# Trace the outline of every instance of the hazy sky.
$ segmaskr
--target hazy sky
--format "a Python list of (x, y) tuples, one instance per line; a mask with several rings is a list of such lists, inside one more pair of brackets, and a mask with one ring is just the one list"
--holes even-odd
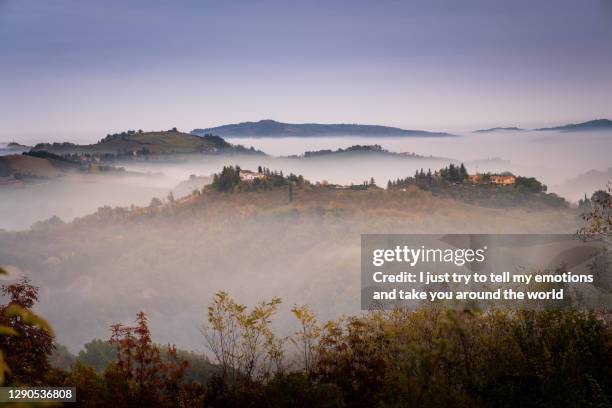
[(420, 1), (154, 1), (54, 1), (0, 0), (0, 141), (15, 137), (42, 139), (97, 139), (105, 133), (128, 129), (164, 129), (176, 126), (183, 130), (241, 121), (268, 118), (291, 122), (330, 122), (371, 123), (437, 130), (447, 130), (499, 125), (537, 126), (612, 116), (612, 3), (604, 0)]

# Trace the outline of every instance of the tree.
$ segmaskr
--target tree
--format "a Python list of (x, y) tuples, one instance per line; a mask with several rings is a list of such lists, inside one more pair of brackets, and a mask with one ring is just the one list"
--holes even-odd
[(535, 193), (545, 192), (547, 190), (546, 186), (539, 181), (533, 177), (526, 177), (518, 176), (515, 180), (515, 185), (520, 188), (526, 189), (528, 191)]
[(51, 367), (60, 369), (65, 370), (69, 370), (74, 365), (76, 361), (76, 357), (64, 346), (60, 344), (56, 344), (49, 360)]
[(227, 292), (222, 291), (215, 294), (213, 302), (208, 309), (208, 324), (201, 329), (207, 345), (215, 357), (221, 369), (221, 378), (226, 385), (235, 385), (243, 381), (263, 380), (271, 378), (273, 373), (282, 371), (283, 348), (282, 341), (275, 336), (270, 327), (271, 319), (281, 302), (280, 298), (274, 298), (267, 302), (261, 302), (249, 312), (245, 305), (235, 302)]
[(578, 204), (578, 208), (583, 209), (590, 209), (591, 207), (591, 201), (590, 201), (585, 192), (584, 198), (579, 200)]
[(140, 406), (154, 406), (156, 402), (165, 399), (175, 400), (178, 396), (181, 382), (188, 364), (184, 359), (178, 358), (176, 347), (168, 345), (166, 350), (167, 358), (162, 360), (159, 347), (153, 343), (148, 325), (148, 319), (144, 312), (138, 312), (135, 326), (126, 326), (119, 324), (111, 326), (112, 334), (109, 343), (117, 349), (116, 363), (107, 368), (107, 372), (118, 380), (122, 378), (135, 390), (129, 397)]
[(93, 408), (103, 408), (111, 405), (118, 408), (124, 408), (127, 404), (121, 403), (125, 401), (125, 396), (118, 393), (111, 394), (107, 392), (109, 384), (105, 382), (92, 367), (77, 362), (69, 372), (63, 383), (53, 385), (55, 386), (63, 386), (76, 387), (77, 391), (78, 404), (82, 407)]
[(609, 240), (612, 233), (612, 183), (608, 183), (607, 191), (599, 190), (593, 194), (591, 200), (591, 210), (587, 213), (583, 215), (583, 219), (589, 224), (579, 230), (579, 234), (585, 237), (594, 235), (603, 237), (604, 239)]
[(84, 350), (80, 351), (77, 358), (80, 363), (92, 367), (96, 372), (101, 373), (105, 370), (107, 366), (115, 360), (117, 353), (117, 348), (107, 341), (99, 339), (94, 339), (84, 345)]
[(239, 166), (224, 166), (220, 174), (215, 174), (213, 177), (212, 187), (218, 191), (223, 192), (228, 192), (232, 191), (235, 187), (239, 185), (241, 180), (240, 177), (240, 172), (241, 170)]
[(468, 173), (464, 164), (462, 162), (459, 169), (459, 181), (463, 181), (467, 179), (468, 179)]
[(150, 203), (149, 206), (151, 208), (157, 208), (162, 206), (163, 204), (161, 200), (159, 198), (155, 197), (153, 198), (152, 198)]
[(294, 306), (291, 311), (300, 324), (300, 328), (291, 339), (291, 341), (298, 349), (302, 359), (302, 365), (303, 369), (306, 373), (310, 374), (316, 363), (316, 345), (321, 334), (321, 328), (317, 321), (316, 317), (307, 305), (301, 306)]
[(45, 321), (34, 314), (31, 309), (39, 301), (39, 288), (32, 285), (28, 278), (24, 277), (15, 283), (0, 286), (0, 293), (4, 296), (8, 296), (9, 300), (8, 304), (0, 306), (0, 327), (5, 327), (2, 331), (5, 335), (0, 337), (0, 348), (5, 354), (6, 364), (1, 371), (7, 371), (7, 365), (10, 370), (8, 382), (14, 384), (23, 384), (32, 385), (41, 384), (50, 367), (49, 360), (54, 348), (54, 335), (50, 327)]

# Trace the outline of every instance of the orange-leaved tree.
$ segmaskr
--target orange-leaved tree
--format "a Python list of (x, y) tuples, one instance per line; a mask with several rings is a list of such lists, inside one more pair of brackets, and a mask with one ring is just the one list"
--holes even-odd
[[(32, 308), (38, 301), (38, 287), (32, 285), (28, 278), (22, 278), (16, 283), (0, 285), (0, 292), (3, 296), (8, 297), (8, 303), (0, 306), (0, 383), (4, 383), (5, 378), (9, 384), (40, 385), (50, 367), (48, 359), (54, 348), (54, 334), (47, 322), (32, 312)], [(0, 267), (0, 276), (8, 273)]]
[(119, 374), (125, 382), (121, 386), (129, 393), (128, 398), (134, 402), (146, 406), (154, 406), (163, 400), (170, 402), (178, 398), (187, 365), (187, 361), (178, 357), (176, 347), (172, 345), (167, 345), (166, 358), (162, 358), (159, 346), (153, 343), (148, 325), (148, 319), (144, 312), (138, 312), (135, 326), (127, 326), (119, 324), (111, 326), (112, 332), (110, 343), (117, 349), (117, 360), (107, 373)]

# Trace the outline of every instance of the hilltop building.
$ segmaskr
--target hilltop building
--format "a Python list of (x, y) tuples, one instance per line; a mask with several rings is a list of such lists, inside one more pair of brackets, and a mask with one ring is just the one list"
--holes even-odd
[(490, 176), (490, 180), (492, 184), (502, 185), (506, 186), (507, 185), (514, 185), (516, 182), (516, 177), (510, 173), (501, 173), (503, 174), (496, 175), (492, 175)]
[(264, 179), (265, 175), (261, 173), (257, 173), (249, 170), (240, 170), (240, 177), (241, 181), (253, 181), (257, 179)]
[(483, 175), (478, 173), (470, 175), (468, 175), (468, 181), (473, 184), (479, 184), (483, 182)]
[(516, 177), (512, 174), (508, 172), (503, 172), (505, 173), (497, 174), (487, 175), (479, 173), (468, 175), (468, 181), (472, 184), (483, 184), (488, 183), (492, 184), (505, 186), (514, 185), (516, 182)]

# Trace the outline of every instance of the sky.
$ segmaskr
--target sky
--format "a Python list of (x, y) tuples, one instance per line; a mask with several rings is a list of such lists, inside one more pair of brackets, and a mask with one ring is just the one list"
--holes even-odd
[(108, 133), (130, 129), (156, 130), (176, 127), (183, 130), (268, 118), (288, 122), (361, 123), (440, 131), (498, 126), (541, 126), (612, 117), (612, 0), (539, 0), (307, 1), (139, 1), (0, 0), (0, 140), (48, 141), (59, 140), (96, 140)]

